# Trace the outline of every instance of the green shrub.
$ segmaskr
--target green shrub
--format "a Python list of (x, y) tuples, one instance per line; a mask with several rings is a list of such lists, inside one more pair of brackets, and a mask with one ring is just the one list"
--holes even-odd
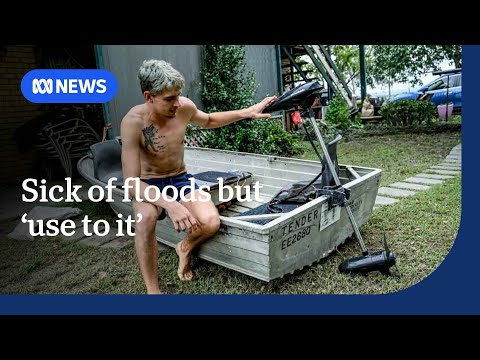
[(326, 121), (328, 125), (340, 129), (346, 129), (350, 127), (352, 123), (351, 120), (351, 116), (349, 111), (348, 106), (344, 100), (341, 96), (335, 95), (330, 104), (329, 105), (326, 116)]
[(300, 144), (298, 137), (284, 130), (278, 123), (274, 122), (270, 122), (266, 128), (266, 137), (264, 147), (265, 153), (275, 155), (287, 157), (294, 157), (303, 153), (303, 149)]
[(392, 135), (405, 134), (425, 134), (448, 133), (452, 133), (461, 132), (461, 124), (457, 123), (441, 121), (436, 121), (429, 124), (415, 124), (404, 126), (397, 126), (385, 123), (375, 124), (367, 124), (361, 129), (356, 129), (347, 134), (343, 134), (345, 140), (364, 137)]
[(417, 101), (409, 99), (387, 103), (381, 106), (379, 113), (383, 117), (381, 122), (397, 126), (406, 126), (420, 124), (424, 123), (429, 124), (436, 118), (438, 114), (436, 106), (432, 103), (428, 101)]
[[(204, 63), (202, 67), (203, 86), (202, 91), (202, 100), (208, 113), (233, 110), (249, 107), (254, 104), (255, 84), (255, 73), (246, 68), (245, 45), (205, 45)], [(285, 131), (276, 123), (269, 120), (251, 120), (247, 119), (216, 129), (209, 130), (203, 147), (235, 151), (286, 156), (291, 156), (299, 153), (299, 142), (289, 133)]]
[(247, 69), (245, 58), (245, 53), (246, 49), (244, 45), (206, 45), (204, 49), (204, 60), (201, 73), (203, 81), (202, 96), (202, 100), (205, 106), (206, 112), (213, 112), (234, 110), (243, 108), (253, 105), (253, 100), (256, 89), (254, 71)]

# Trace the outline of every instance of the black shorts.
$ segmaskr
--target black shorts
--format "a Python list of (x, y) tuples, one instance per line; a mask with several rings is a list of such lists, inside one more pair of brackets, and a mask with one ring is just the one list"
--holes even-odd
[[(190, 185), (190, 178), (193, 178), (193, 175), (185, 172), (176, 176), (170, 177), (159, 178), (139, 179), (149, 185), (153, 185), (158, 187), (161, 192), (167, 185), (174, 186), (177, 190), (177, 196), (176, 201), (180, 201), (180, 190), (185, 187)], [(166, 195), (174, 197), (173, 188), (169, 187), (166, 192)], [(163, 220), (166, 216), (166, 212), (163, 208), (162, 211), (157, 220)], [(185, 191), (185, 196), (191, 191), (190, 187)], [(194, 188), (199, 189), (198, 183), (194, 182)]]

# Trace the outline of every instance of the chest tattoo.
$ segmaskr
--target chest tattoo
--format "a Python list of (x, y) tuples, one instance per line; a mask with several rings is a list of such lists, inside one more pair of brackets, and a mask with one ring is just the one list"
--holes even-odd
[(146, 127), (142, 130), (144, 137), (144, 147), (148, 152), (149, 146), (153, 152), (163, 152), (165, 149), (165, 144), (162, 144), (163, 140), (164, 140), (165, 136), (159, 136), (158, 133), (158, 129), (153, 126), (155, 125), (151, 124), (150, 126)]

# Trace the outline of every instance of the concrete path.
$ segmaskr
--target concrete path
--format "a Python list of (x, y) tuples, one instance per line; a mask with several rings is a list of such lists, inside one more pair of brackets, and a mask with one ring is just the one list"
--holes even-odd
[(383, 186), (379, 188), (377, 197), (375, 203), (374, 210), (381, 206), (393, 204), (399, 201), (403, 198), (415, 195), (419, 191), (424, 191), (429, 189), (434, 185), (443, 183), (445, 179), (449, 179), (461, 174), (461, 143), (453, 148), (449, 154), (442, 163), (432, 166), (424, 172), (408, 178), (403, 181), (393, 183), (387, 186)]

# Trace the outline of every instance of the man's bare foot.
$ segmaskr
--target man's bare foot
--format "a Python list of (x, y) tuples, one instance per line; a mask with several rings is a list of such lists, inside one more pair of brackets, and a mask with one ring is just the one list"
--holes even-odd
[(182, 250), (182, 244), (184, 240), (182, 240), (177, 244), (175, 248), (177, 253), (179, 257), (179, 265), (177, 273), (180, 279), (185, 281), (189, 281), (193, 279), (193, 274), (192, 270), (190, 266), (191, 255)]

